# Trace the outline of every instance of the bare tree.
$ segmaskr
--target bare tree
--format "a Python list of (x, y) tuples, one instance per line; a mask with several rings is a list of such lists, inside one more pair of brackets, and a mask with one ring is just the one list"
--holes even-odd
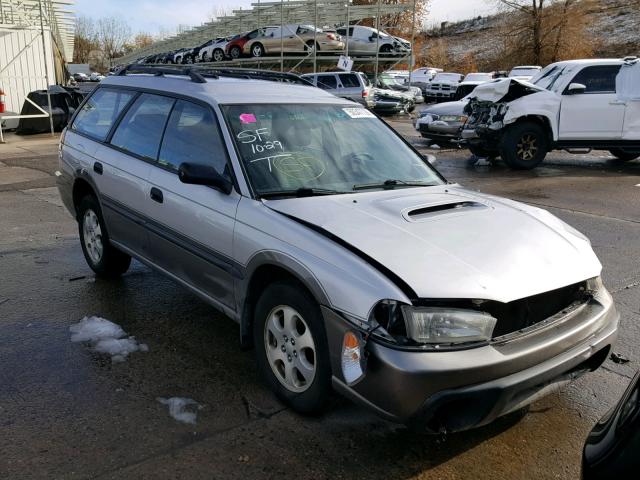
[(99, 48), (98, 43), (98, 39), (95, 22), (90, 18), (86, 16), (79, 16), (76, 20), (76, 25), (74, 39), (74, 57), (73, 61), (76, 63), (89, 63), (90, 52)]
[(502, 33), (504, 45), (502, 51), (496, 56), (519, 63), (532, 63), (538, 65), (544, 65), (561, 59), (590, 56), (593, 52), (592, 43), (587, 30), (586, 14), (592, 4), (592, 0), (494, 0), (504, 7), (505, 13)]
[(97, 23), (97, 27), (98, 37), (106, 58), (110, 61), (115, 58), (118, 57), (126, 43), (131, 38), (131, 29), (122, 17), (112, 16), (99, 19)]

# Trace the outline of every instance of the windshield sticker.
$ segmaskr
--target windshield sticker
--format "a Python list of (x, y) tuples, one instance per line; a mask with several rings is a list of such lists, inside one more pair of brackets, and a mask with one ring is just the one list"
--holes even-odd
[(357, 108), (343, 108), (342, 110), (351, 118), (375, 118), (374, 114), (364, 108), (355, 107)]
[(239, 117), (241, 124), (248, 124), (257, 123), (257, 120), (255, 115), (251, 113), (243, 113), (239, 115)]

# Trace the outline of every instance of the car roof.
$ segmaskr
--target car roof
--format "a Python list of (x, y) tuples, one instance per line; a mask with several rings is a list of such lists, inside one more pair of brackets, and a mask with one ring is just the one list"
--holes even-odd
[(569, 60), (557, 62), (551, 65), (614, 65), (623, 64), (625, 60), (621, 59), (608, 58), (610, 59), (587, 59)]
[(353, 105), (353, 102), (339, 98), (318, 88), (311, 86), (263, 80), (243, 79), (221, 76), (217, 78), (206, 78), (206, 83), (195, 83), (188, 76), (178, 75), (127, 74), (122, 76), (118, 75), (109, 76), (101, 82), (101, 87), (112, 86), (124, 86), (189, 96), (213, 104), (277, 103), (298, 104), (302, 103), (323, 104), (338, 104)]

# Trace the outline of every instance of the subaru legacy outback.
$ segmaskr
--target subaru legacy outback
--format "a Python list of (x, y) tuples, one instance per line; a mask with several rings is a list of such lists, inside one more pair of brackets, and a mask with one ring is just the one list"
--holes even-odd
[(141, 67), (137, 75), (127, 69), (102, 81), (76, 113), (61, 141), (58, 181), (61, 198), (79, 224), (80, 243), (87, 262), (97, 275), (111, 277), (125, 273), (133, 257), (176, 281), (239, 323), (240, 344), (255, 347), (258, 370), (279, 398), (300, 412), (320, 411), (333, 389), (389, 419), (435, 432), (462, 430), (488, 423), (499, 416), (521, 408), (552, 389), (601, 366), (616, 336), (619, 316), (600, 278), (601, 266), (585, 236), (543, 209), (472, 191), (446, 181), (427, 161), (378, 117), (355, 103), (333, 96), (291, 75), (254, 71), (244, 74), (234, 70), (175, 70)]

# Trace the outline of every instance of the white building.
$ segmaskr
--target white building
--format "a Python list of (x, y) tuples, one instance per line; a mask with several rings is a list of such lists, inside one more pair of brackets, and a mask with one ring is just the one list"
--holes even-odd
[(27, 94), (31, 91), (46, 88), (48, 84), (65, 83), (65, 63), (71, 61), (73, 56), (75, 17), (71, 9), (74, 0), (0, 0), (0, 88), (5, 92), (5, 112), (20, 112)]

